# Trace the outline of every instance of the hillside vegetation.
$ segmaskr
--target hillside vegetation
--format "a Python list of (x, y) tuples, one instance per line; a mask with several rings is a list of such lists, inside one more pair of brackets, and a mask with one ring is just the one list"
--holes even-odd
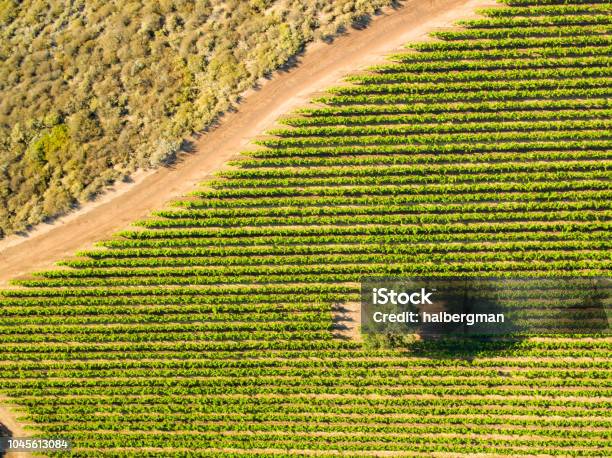
[(286, 62), (310, 40), (329, 37), (356, 21), (361, 21), (391, 0), (224, 0), (88, 1), (60, 2), (1, 0), (0, 5), (0, 235), (24, 228), (65, 211), (79, 201), (85, 201), (112, 181), (123, 177), (135, 168), (160, 164), (172, 157), (183, 137), (206, 126), (235, 102), (238, 95), (257, 80)]
[(612, 339), (607, 335), (420, 341), (393, 348), (334, 336), (333, 309), (359, 299), (359, 278), (380, 275), (448, 275), (609, 276), (612, 270), (610, 224), (612, 199), (610, 118), (612, 4), (608, 1), (508, 0), (509, 7), (487, 10), (485, 18), (468, 22), (456, 30), (437, 33), (439, 40), (420, 44), (391, 58), (389, 63), (352, 77), (347, 85), (331, 89), (316, 105), (284, 118), (285, 127), (261, 139), (261, 148), (251, 152), (215, 182), (93, 249), (63, 263), (64, 267), (39, 274), (0, 294), (0, 390), (25, 409), (25, 418), (49, 436), (73, 439), (75, 456), (269, 456), (273, 455), (422, 456), (610, 456), (612, 452)]

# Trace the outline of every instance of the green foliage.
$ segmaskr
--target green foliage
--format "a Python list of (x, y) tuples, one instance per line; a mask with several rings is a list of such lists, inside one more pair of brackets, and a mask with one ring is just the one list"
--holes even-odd
[(61, 165), (62, 157), (65, 156), (66, 151), (69, 146), (69, 142), (68, 129), (66, 125), (56, 125), (47, 132), (43, 134), (41, 138), (37, 139), (31, 146), (32, 153), (39, 163), (44, 164), (48, 163), (54, 166)]
[(0, 0), (0, 23), (5, 24), (10, 23), (16, 17), (17, 1), (15, 0)]

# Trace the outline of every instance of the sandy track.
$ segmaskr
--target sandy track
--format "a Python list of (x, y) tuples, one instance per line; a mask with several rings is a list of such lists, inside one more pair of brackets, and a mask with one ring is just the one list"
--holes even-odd
[(401, 48), (404, 43), (426, 39), (427, 33), (438, 28), (449, 27), (457, 20), (474, 17), (476, 8), (495, 5), (495, 0), (407, 0), (397, 11), (390, 10), (373, 20), (367, 29), (349, 33), (330, 44), (317, 43), (310, 46), (293, 69), (278, 73), (270, 80), (264, 82), (258, 90), (248, 91), (237, 112), (225, 114), (219, 127), (201, 136), (195, 143), (197, 153), (185, 155), (174, 167), (136, 173), (133, 185), (122, 184), (92, 203), (52, 224), (42, 224), (26, 237), (12, 236), (0, 242), (0, 286), (5, 286), (10, 278), (16, 278), (32, 271), (52, 267), (54, 262), (69, 257), (77, 250), (90, 247), (93, 242), (109, 237), (115, 232), (128, 226), (132, 221), (146, 216), (151, 210), (163, 207), (166, 202), (194, 189), (197, 183), (207, 178), (248, 146), (250, 140), (271, 127), (279, 116), (307, 103), (313, 94), (339, 82), (342, 77), (363, 67), (382, 62), (384, 55)]

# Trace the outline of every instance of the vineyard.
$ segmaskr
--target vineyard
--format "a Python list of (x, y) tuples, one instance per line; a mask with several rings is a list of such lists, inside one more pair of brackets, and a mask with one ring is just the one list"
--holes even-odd
[(612, 211), (612, 78), (612, 0), (505, 0), (504, 6), (483, 10), (481, 17), (389, 57), (388, 63), (354, 75), (303, 109), (281, 119), (282, 126), (264, 136), (217, 179), (94, 248), (61, 263), (61, 267), (22, 279), (0, 294), (0, 392), (23, 409), (22, 418), (47, 437), (71, 439), (75, 456), (454, 456), (612, 456), (612, 338), (603, 335), (462, 340), (417, 340), (400, 347), (386, 347), (376, 340), (348, 339), (336, 317), (347, 304), (359, 301), (359, 280), (365, 276), (456, 275), (609, 276), (612, 269), (610, 226)]

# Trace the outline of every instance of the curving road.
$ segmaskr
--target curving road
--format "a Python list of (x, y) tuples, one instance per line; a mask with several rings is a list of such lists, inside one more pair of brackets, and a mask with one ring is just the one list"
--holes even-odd
[(272, 126), (279, 116), (305, 104), (317, 92), (337, 83), (345, 75), (363, 67), (382, 62), (384, 55), (401, 48), (404, 43), (427, 39), (427, 33), (434, 29), (452, 26), (456, 20), (474, 17), (476, 8), (495, 5), (495, 0), (407, 0), (396, 10), (389, 10), (374, 19), (367, 29), (359, 31), (353, 31), (337, 39), (331, 44), (317, 43), (309, 46), (294, 68), (275, 74), (272, 79), (263, 83), (259, 89), (249, 91), (236, 112), (225, 115), (218, 127), (195, 141), (195, 153), (186, 155), (173, 167), (137, 173), (133, 183), (108, 192), (97, 201), (89, 204), (52, 224), (42, 224), (26, 237), (12, 236), (0, 242), (0, 286), (6, 286), (8, 281), (33, 271), (52, 267), (54, 262), (69, 257), (77, 250), (91, 247), (93, 242), (109, 237), (115, 232), (127, 227), (134, 220), (145, 217), (151, 210), (163, 207), (165, 203), (194, 189), (197, 184), (222, 168), (225, 163), (247, 148), (249, 141)]

